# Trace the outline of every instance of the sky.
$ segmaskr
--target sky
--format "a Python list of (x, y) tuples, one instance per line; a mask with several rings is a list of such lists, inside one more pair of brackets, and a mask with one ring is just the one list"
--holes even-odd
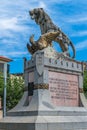
[[(39, 26), (33, 21), (31, 19), (29, 15), (29, 10), (40, 7), (44, 9), (51, 18), (55, 25), (56, 25), (61, 28), (62, 31), (70, 38), (74, 45), (76, 49), (76, 58), (74, 59), (81, 61), (87, 61), (87, 0), (41, 0), (16, 0), (18, 1), (12, 0), (0, 0), (0, 56), (5, 56), (12, 59), (13, 60), (10, 64), (10, 73), (22, 73), (23, 71), (23, 57), (25, 57), (29, 60), (31, 57), (26, 47), (27, 42), (29, 42), (29, 37), (33, 34), (35, 34), (35, 39), (37, 40), (39, 37), (41, 35)], [(60, 49), (58, 45), (58, 44), (54, 44), (54, 47), (58, 52)]]

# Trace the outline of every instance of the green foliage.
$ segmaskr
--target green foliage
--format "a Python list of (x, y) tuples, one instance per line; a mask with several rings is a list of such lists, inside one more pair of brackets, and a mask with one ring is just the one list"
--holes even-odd
[(0, 73), (0, 96), (3, 97), (3, 93), (4, 81), (3, 75)]
[(8, 110), (14, 107), (18, 102), (22, 96), (23, 94), (24, 86), (24, 82), (23, 78), (19, 77), (20, 78), (15, 77), (11, 79), (9, 77), (7, 84), (7, 110)]
[(84, 76), (83, 87), (84, 93), (87, 98), (87, 71), (84, 71)]
[[(6, 85), (7, 91), (7, 97), (6, 101), (7, 100), (6, 102), (7, 104), (6, 103), (7, 109), (8, 110), (14, 107), (18, 102), (22, 96), (23, 95), (24, 85), (24, 81), (22, 77), (17, 78), (16, 75), (14, 78), (10, 78), (10, 76), (7, 80), (7, 87)], [(4, 83), (3, 76), (0, 75), (0, 95), (2, 98), (3, 100), (3, 93)]]

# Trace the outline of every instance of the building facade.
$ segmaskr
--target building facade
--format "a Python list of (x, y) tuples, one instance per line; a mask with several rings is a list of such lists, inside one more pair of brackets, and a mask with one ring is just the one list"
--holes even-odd
[(6, 63), (7, 67), (7, 73), (9, 73), (9, 66), (8, 62), (12, 61), (11, 60), (11, 59), (1, 56), (0, 57), (0, 73), (4, 74), (4, 66)]

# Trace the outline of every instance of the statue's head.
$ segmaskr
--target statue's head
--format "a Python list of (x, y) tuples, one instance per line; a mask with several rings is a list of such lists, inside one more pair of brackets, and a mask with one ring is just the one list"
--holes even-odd
[(35, 20), (36, 23), (39, 24), (39, 20), (43, 12), (43, 8), (36, 8), (30, 11), (29, 12), (30, 15), (32, 20)]

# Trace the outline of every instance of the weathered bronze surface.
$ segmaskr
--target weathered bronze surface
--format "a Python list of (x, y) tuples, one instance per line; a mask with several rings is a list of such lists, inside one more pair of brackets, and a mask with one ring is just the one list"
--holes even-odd
[(60, 46), (62, 51), (65, 53), (66, 53), (66, 55), (70, 56), (69, 50), (69, 46), (71, 46), (73, 51), (73, 55), (72, 58), (75, 58), (75, 49), (73, 44), (70, 40), (60, 29), (60, 28), (55, 25), (54, 24), (49, 16), (44, 12), (43, 8), (36, 8), (30, 11), (29, 12), (29, 13), (31, 17), (31, 19), (35, 20), (35, 22), (39, 25), (41, 30), (41, 34), (42, 34), (37, 41), (34, 41), (33, 37), (35, 36), (33, 35), (31, 36), (29, 42), (30, 40), (31, 45), (27, 44), (28, 51), (32, 54), (38, 50), (40, 50), (52, 45), (52, 41), (54, 41), (58, 43), (59, 43)]

